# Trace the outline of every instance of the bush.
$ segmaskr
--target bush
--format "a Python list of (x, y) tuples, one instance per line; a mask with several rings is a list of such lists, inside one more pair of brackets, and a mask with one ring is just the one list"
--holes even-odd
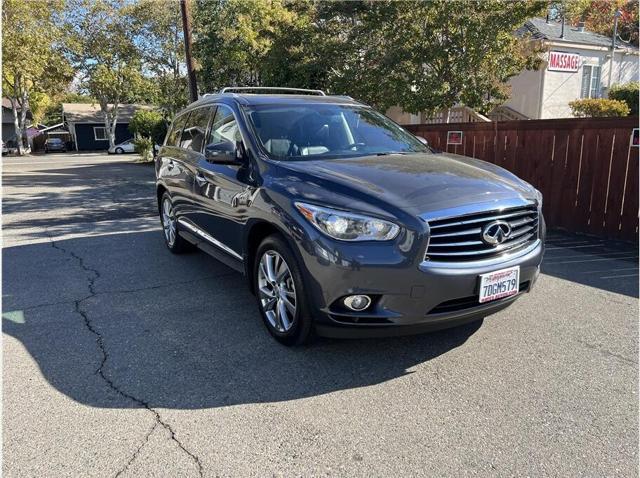
[(640, 84), (639, 82), (630, 82), (630, 83), (614, 85), (611, 88), (608, 95), (609, 99), (622, 101), (626, 103), (630, 110), (630, 115), (637, 116), (639, 113), (639, 106)]
[(153, 156), (152, 151), (154, 145), (152, 139), (145, 137), (138, 137), (133, 140), (134, 146), (135, 151), (142, 156), (142, 161), (153, 161)]
[(164, 119), (160, 113), (156, 111), (142, 110), (137, 110), (134, 114), (129, 124), (129, 130), (136, 136), (142, 136), (148, 138), (152, 137), (156, 128), (158, 128), (158, 124), (164, 123)]
[(629, 115), (630, 110), (626, 103), (622, 101), (609, 99), (600, 98), (598, 99), (582, 99), (573, 101), (569, 103), (573, 116), (578, 117), (620, 117)]
[(161, 145), (164, 141), (167, 132), (168, 126), (167, 120), (163, 119), (153, 125), (151, 137), (155, 144)]

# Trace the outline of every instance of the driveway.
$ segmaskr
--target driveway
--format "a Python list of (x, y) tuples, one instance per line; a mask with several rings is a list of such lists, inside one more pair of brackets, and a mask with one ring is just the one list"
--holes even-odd
[(3, 471), (6, 476), (257, 476), (637, 476), (638, 412), (638, 255), (635, 246), (558, 233), (550, 234), (543, 272), (533, 292), (482, 323), (427, 335), (402, 338), (350, 341), (321, 340), (305, 348), (285, 348), (269, 338), (242, 277), (201, 252), (178, 257), (165, 250), (156, 214), (153, 167), (133, 163), (133, 158), (92, 155), (50, 155), (39, 157), (3, 159), (3, 386)]

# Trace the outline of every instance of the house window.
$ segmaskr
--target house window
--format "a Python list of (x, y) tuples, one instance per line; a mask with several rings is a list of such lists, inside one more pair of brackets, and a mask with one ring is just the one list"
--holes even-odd
[(108, 137), (107, 132), (105, 127), (93, 127), (94, 137), (95, 140), (100, 141), (104, 140), (108, 140)]
[(583, 71), (581, 93), (581, 98), (599, 98), (601, 95), (601, 67), (593, 65), (583, 65)]

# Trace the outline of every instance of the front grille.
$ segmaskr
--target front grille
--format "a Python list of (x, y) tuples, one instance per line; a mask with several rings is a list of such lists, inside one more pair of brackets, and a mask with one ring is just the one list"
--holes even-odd
[[(437, 314), (456, 312), (480, 306), (491, 305), (493, 302), (486, 302), (482, 304), (479, 301), (479, 296), (477, 293), (476, 295), (450, 300), (439, 304), (428, 312), (428, 315)], [(519, 294), (495, 301), (499, 303), (510, 300), (527, 291), (529, 288), (530, 281), (524, 281), (519, 284)]]
[[(474, 261), (492, 258), (507, 252), (511, 253), (528, 246), (538, 238), (538, 211), (536, 205), (514, 208), (497, 211), (490, 211), (429, 221), (430, 231), (430, 240), (425, 256), (425, 260), (455, 262)], [(508, 222), (511, 228), (511, 233), (503, 243), (495, 246), (485, 243), (482, 238), (482, 230), (488, 224), (497, 220)]]

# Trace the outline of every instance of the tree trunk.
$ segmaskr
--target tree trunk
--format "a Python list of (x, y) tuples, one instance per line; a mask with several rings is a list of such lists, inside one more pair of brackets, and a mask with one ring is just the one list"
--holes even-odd
[[(26, 151), (23, 139), (26, 133), (25, 122), (26, 124), (27, 104), (27, 92), (23, 88), (19, 77), (14, 79), (13, 88), (13, 94), (9, 98), (11, 102), (14, 124), (14, 132), (18, 155), (23, 156)], [(20, 106), (20, 112), (17, 111)]]
[(10, 100), (12, 105), (12, 109), (14, 124), (14, 132), (16, 144), (18, 151), (18, 155), (22, 156), (24, 154), (21, 131), (20, 128), (18, 112), (17, 107), (17, 103), (14, 97), (11, 97)]
[(109, 142), (109, 148), (115, 147), (115, 130), (117, 123), (117, 118), (118, 106), (114, 105), (110, 112), (107, 102), (100, 101), (100, 107), (102, 112), (104, 116), (104, 121), (105, 129)]
[(117, 123), (118, 115), (118, 109), (115, 105), (112, 111), (112, 119), (111, 128), (109, 133), (109, 137), (110, 145), (111, 146), (115, 145), (115, 132)]

